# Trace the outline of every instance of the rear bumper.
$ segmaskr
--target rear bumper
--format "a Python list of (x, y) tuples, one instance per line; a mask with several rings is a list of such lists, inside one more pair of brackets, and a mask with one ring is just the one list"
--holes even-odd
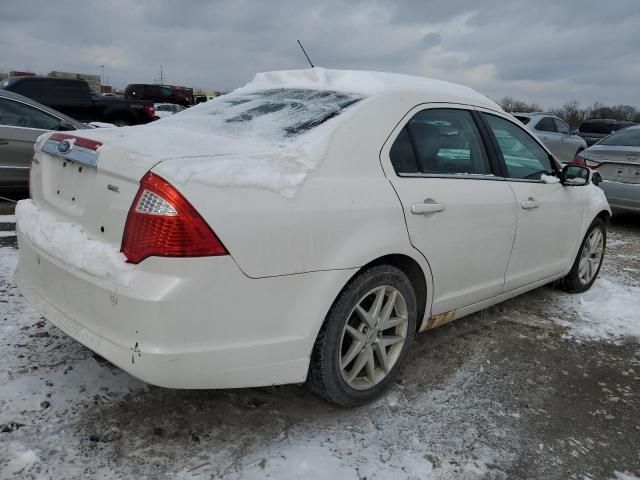
[(16, 280), (23, 295), (41, 314), (65, 333), (137, 378), (155, 385), (173, 388), (232, 388), (303, 382), (306, 378), (310, 353), (318, 330), (337, 292), (352, 273), (348, 271), (320, 272), (262, 279), (251, 279), (243, 275), (230, 257), (209, 257), (190, 259), (171, 259), (149, 258), (139, 265), (129, 286), (119, 286), (72, 270), (30, 243), (22, 234), (18, 226), (19, 258)]
[(626, 211), (631, 212), (640, 213), (640, 184), (627, 183), (603, 180), (599, 185), (605, 193), (608, 202), (612, 210), (620, 212)]

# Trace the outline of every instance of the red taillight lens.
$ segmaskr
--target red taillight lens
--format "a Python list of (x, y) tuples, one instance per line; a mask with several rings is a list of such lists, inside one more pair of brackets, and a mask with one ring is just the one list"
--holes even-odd
[(581, 156), (580, 158), (579, 153), (576, 153), (572, 162), (575, 165), (583, 166), (585, 165), (585, 161)]
[(161, 177), (150, 172), (143, 177), (137, 194), (129, 211), (125, 227), (121, 249), (129, 263), (138, 263), (150, 256), (175, 257), (191, 257), (228, 255), (227, 250), (209, 226), (189, 202), (170, 184)]
[(592, 169), (596, 169), (599, 167), (600, 163), (601, 162), (596, 162), (591, 160), (585, 159), (584, 160), (584, 164), (588, 167)]
[(154, 106), (146, 105), (145, 104), (144, 109), (145, 112), (149, 117), (154, 118), (155, 116), (155, 110)]

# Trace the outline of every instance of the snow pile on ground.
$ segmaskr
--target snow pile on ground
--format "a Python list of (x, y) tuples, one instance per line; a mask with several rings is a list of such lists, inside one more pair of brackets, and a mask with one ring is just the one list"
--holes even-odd
[[(77, 418), (84, 408), (116, 401), (127, 393), (145, 389), (146, 385), (106, 362), (98, 359), (88, 349), (62, 333), (42, 318), (20, 295), (12, 279), (19, 253), (13, 247), (0, 247), (0, 371), (0, 478), (34, 478), (43, 479), (66, 478), (88, 478), (80, 461), (59, 465), (61, 471), (48, 464), (49, 456), (65, 450), (72, 439)], [(14, 431), (2, 433), (7, 426)], [(103, 478), (113, 478), (106, 474)]]
[(67, 222), (61, 221), (53, 215), (39, 208), (31, 199), (19, 201), (15, 210), (18, 228), (31, 243), (64, 264), (79, 271), (101, 278), (117, 280), (118, 283), (127, 284), (130, 279), (129, 275), (134, 266), (126, 263), (126, 257), (114, 246), (106, 243), (90, 239), (80, 226)]
[(554, 318), (556, 322), (567, 328), (567, 336), (577, 338), (584, 338), (594, 340), (603, 340), (616, 341), (628, 337), (640, 338), (640, 287), (628, 285), (617, 282), (606, 276), (599, 276), (589, 291), (575, 295), (564, 295), (559, 297), (564, 311), (571, 311), (576, 313), (568, 318)]
[(615, 476), (611, 479), (614, 480), (640, 480), (640, 477), (638, 477), (634, 475), (627, 472), (623, 473), (615, 471), (614, 474)]

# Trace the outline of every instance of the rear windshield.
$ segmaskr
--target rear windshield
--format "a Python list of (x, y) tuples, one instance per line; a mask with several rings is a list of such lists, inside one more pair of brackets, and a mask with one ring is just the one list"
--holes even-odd
[(521, 123), (525, 124), (525, 125), (529, 123), (531, 119), (530, 117), (522, 116), (515, 116), (515, 118), (519, 120)]
[(350, 106), (364, 98), (360, 95), (331, 91), (300, 89), (276, 89), (270, 90), (225, 95), (187, 110), (177, 118), (167, 118), (155, 123), (167, 125), (171, 122), (177, 121), (184, 126), (192, 126), (200, 130), (205, 129), (226, 136), (256, 137), (267, 140), (282, 140), (294, 137), (308, 131), (332, 118), (337, 116)]
[(620, 146), (627, 146), (640, 147), (640, 128), (628, 128), (617, 132), (609, 136), (602, 140), (598, 143), (599, 145)]

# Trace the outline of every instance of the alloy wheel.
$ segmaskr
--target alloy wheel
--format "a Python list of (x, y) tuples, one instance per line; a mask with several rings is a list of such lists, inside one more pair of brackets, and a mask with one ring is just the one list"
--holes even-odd
[(581, 283), (585, 285), (589, 284), (595, 276), (602, 261), (604, 252), (604, 237), (600, 229), (594, 228), (589, 235), (584, 243), (578, 269), (578, 276)]
[(352, 388), (358, 390), (365, 390), (373, 387), (385, 378), (394, 366), (403, 350), (407, 335), (408, 325), (408, 316), (407, 303), (399, 290), (390, 286), (380, 286), (371, 290), (361, 298), (350, 314), (343, 329), (338, 360), (343, 380)]

